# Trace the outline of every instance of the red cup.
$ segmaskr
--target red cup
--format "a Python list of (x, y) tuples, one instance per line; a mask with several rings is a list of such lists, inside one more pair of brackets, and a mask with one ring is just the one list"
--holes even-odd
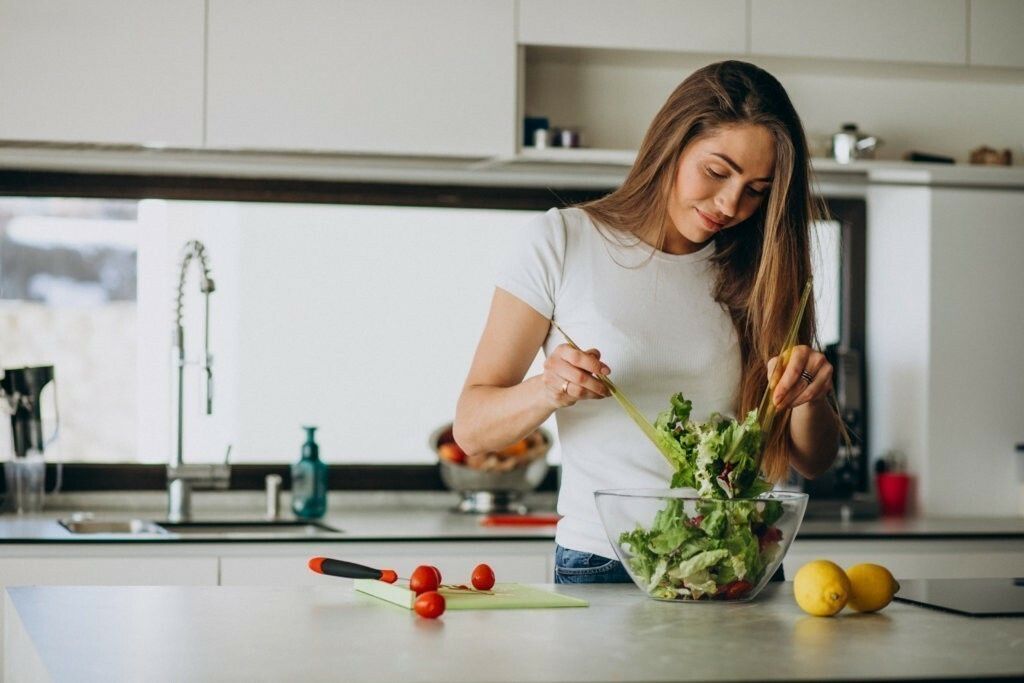
[(886, 473), (876, 474), (876, 482), (878, 495), (882, 515), (899, 517), (906, 515), (909, 490), (912, 478), (908, 474), (902, 473)]

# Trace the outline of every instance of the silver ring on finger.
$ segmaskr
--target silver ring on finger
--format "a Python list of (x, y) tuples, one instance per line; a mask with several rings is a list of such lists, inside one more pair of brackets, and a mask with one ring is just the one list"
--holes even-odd
[(570, 384), (570, 380), (565, 380), (561, 388), (561, 393), (568, 395), (568, 388)]
[(809, 385), (814, 381), (814, 377), (808, 371), (802, 371), (800, 377), (802, 379)]

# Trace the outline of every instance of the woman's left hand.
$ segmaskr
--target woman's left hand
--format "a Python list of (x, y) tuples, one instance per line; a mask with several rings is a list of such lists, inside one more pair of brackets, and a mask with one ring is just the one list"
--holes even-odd
[[(780, 377), (774, 387), (772, 399), (777, 411), (792, 408), (823, 398), (832, 390), (833, 367), (822, 353), (804, 345), (799, 345), (792, 348)], [(767, 366), (769, 383), (774, 378), (779, 356), (769, 359)]]

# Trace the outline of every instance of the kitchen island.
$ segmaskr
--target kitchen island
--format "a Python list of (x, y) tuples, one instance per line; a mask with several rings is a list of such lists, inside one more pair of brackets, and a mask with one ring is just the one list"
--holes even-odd
[(1019, 680), (1024, 674), (1024, 618), (978, 619), (897, 603), (876, 614), (845, 613), (835, 618), (808, 617), (793, 603), (791, 583), (770, 585), (754, 602), (737, 604), (677, 604), (650, 600), (633, 585), (538, 586), (589, 601), (589, 607), (483, 611), (449, 611), (437, 620), (423, 620), (407, 610), (354, 591), (350, 581), (339, 579), (335, 585), (297, 588), (249, 587), (10, 587), (5, 594), (6, 635), (4, 665), (6, 680), (101, 681), (263, 680), (428, 681), (583, 681), (899, 679), (971, 679), (997, 676)]

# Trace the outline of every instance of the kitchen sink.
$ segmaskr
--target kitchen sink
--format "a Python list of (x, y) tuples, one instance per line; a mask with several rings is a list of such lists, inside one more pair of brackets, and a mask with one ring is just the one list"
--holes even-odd
[(341, 533), (337, 529), (318, 522), (298, 521), (197, 521), (177, 523), (162, 522), (158, 524), (169, 533), (191, 536), (234, 536), (310, 537)]
[(285, 520), (277, 521), (254, 520), (248, 521), (235, 520), (197, 521), (174, 523), (136, 519), (118, 520), (105, 520), (72, 518), (59, 520), (60, 525), (73, 534), (80, 535), (92, 534), (125, 535), (133, 536), (150, 534), (165, 535), (172, 534), (185, 537), (278, 538), (307, 538), (341, 533), (340, 530), (318, 522)]
[(70, 532), (76, 534), (165, 534), (165, 530), (153, 522), (139, 519), (115, 520), (72, 519), (68, 520), (59, 520), (60, 524)]

